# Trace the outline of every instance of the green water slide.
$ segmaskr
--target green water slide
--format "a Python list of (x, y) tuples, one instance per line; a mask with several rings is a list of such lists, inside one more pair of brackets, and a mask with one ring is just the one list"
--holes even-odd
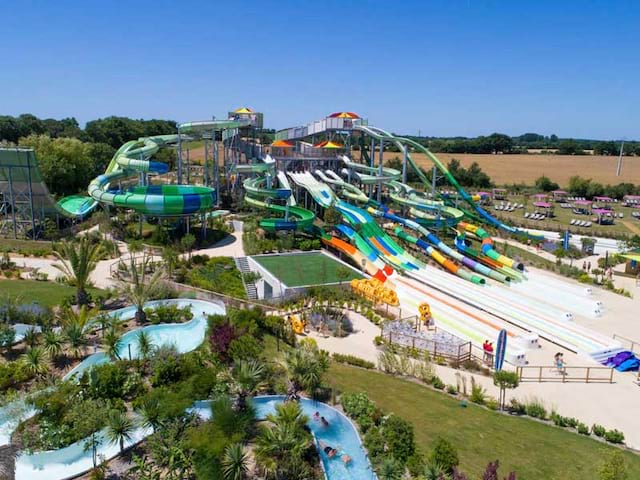
[[(278, 172), (277, 178), (280, 184), (280, 188), (275, 188), (270, 185), (274, 179), (275, 161), (268, 155), (264, 162), (247, 165), (238, 165), (235, 170), (239, 173), (253, 173), (259, 176), (246, 179), (243, 183), (245, 191), (245, 203), (281, 214), (284, 218), (266, 218), (260, 221), (260, 226), (265, 229), (271, 231), (296, 230), (304, 230), (312, 226), (316, 215), (310, 210), (297, 206), (286, 176), (283, 172)], [(285, 205), (279, 205), (277, 201), (285, 202)]]
[[(514, 234), (527, 235), (526, 232), (521, 231), (502, 222), (494, 217), (477, 204), (472, 198), (460, 185), (448, 169), (432, 152), (422, 145), (415, 141), (405, 137), (399, 137), (377, 127), (361, 125), (354, 125), (354, 130), (361, 131), (374, 138), (380, 140), (387, 140), (392, 142), (402, 150), (406, 147), (411, 147), (420, 152), (424, 153), (427, 157), (445, 177), (448, 182), (454, 187), (462, 199), (471, 207), (472, 211), (462, 210), (467, 215), (476, 220), (480, 220)], [(407, 151), (407, 159), (410, 165), (415, 171), (426, 186), (431, 184)]]

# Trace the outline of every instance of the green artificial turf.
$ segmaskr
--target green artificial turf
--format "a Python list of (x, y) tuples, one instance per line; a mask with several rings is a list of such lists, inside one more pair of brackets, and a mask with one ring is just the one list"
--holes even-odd
[[(308, 285), (318, 285), (330, 283), (347, 282), (355, 278), (363, 278), (358, 272), (321, 253), (311, 252), (312, 253), (272, 255), (255, 256), (251, 257), (288, 287), (296, 287)], [(338, 271), (341, 267), (349, 274), (344, 278), (340, 278)]]
[[(373, 401), (387, 413), (393, 412), (413, 424), (418, 446), (422, 452), (428, 453), (434, 440), (440, 436), (452, 442), (458, 450), (461, 470), (471, 478), (480, 478), (488, 462), (499, 459), (501, 466), (501, 478), (507, 476), (508, 472), (515, 471), (519, 480), (598, 480), (598, 469), (608, 449), (615, 448), (578, 434), (526, 418), (520, 418), (502, 414), (471, 404), (465, 408), (461, 407), (459, 401), (444, 393), (437, 392), (424, 386), (378, 372), (370, 371), (339, 364), (333, 364), (329, 374), (329, 383), (342, 392), (366, 392)], [(630, 480), (640, 478), (640, 456), (625, 451), (625, 456)]]

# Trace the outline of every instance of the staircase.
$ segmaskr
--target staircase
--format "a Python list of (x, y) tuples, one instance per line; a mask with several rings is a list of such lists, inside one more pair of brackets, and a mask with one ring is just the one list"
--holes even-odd
[(257, 288), (253, 281), (245, 282), (244, 275), (246, 273), (251, 273), (247, 257), (235, 257), (235, 264), (242, 274), (242, 279), (248, 299), (251, 300), (258, 300)]

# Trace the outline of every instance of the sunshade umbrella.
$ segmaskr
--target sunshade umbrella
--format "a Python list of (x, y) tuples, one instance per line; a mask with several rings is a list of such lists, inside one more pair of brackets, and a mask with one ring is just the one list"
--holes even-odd
[(278, 141), (274, 141), (271, 145), (271, 147), (282, 148), (293, 148), (294, 144), (288, 141), (284, 140), (276, 140)]
[(254, 112), (251, 108), (247, 107), (242, 107), (234, 111), (234, 113), (243, 114), (254, 113)]
[(353, 112), (348, 112), (344, 111), (346, 112), (335, 112), (328, 116), (331, 118), (343, 118), (354, 119), (358, 119), (361, 117), (360, 116)]

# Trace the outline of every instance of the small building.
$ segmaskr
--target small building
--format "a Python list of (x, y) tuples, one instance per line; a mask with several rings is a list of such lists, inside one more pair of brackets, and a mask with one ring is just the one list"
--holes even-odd
[(553, 202), (565, 202), (568, 195), (568, 192), (567, 192), (563, 190), (555, 190), (551, 192)]
[(634, 249), (622, 255), (626, 260), (625, 269), (626, 274), (632, 275), (637, 277), (640, 273), (640, 249)]
[(547, 217), (550, 218), (554, 216), (554, 205), (551, 203), (543, 201), (537, 201), (533, 203), (533, 204), (537, 211), (539, 210), (542, 213)]
[(505, 200), (507, 196), (507, 190), (505, 189), (499, 188), (495, 188), (493, 189), (492, 190), (492, 196), (494, 200)]
[(589, 215), (591, 214), (592, 206), (593, 202), (588, 200), (578, 200), (573, 202), (573, 213), (578, 214)]

